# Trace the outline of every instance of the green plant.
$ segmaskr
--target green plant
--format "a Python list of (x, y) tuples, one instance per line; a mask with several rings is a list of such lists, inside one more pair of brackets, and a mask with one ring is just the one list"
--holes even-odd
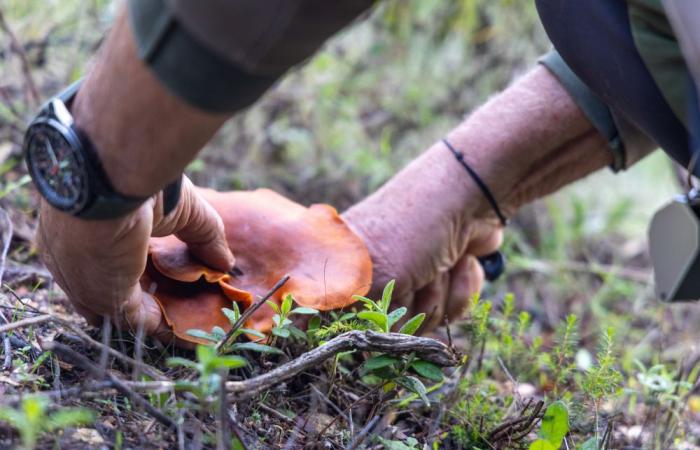
[(181, 357), (174, 357), (168, 358), (167, 362), (168, 366), (173, 367), (180, 366), (195, 370), (199, 377), (194, 381), (184, 380), (177, 383), (179, 389), (186, 390), (193, 392), (201, 402), (207, 404), (211, 403), (211, 397), (218, 392), (222, 381), (222, 377), (226, 377), (230, 369), (235, 369), (243, 367), (247, 365), (247, 360), (241, 356), (231, 355), (218, 355), (214, 346), (208, 345), (197, 345), (196, 350), (197, 362)]
[[(384, 384), (385, 390), (388, 390), (395, 386), (401, 386), (417, 395), (425, 404), (429, 405), (426, 386), (416, 375), (432, 381), (439, 382), (443, 381), (443, 374), (441, 369), (432, 363), (416, 358), (412, 355), (405, 357), (397, 357), (376, 353), (362, 365), (362, 373), (368, 382), (377, 381)], [(354, 297), (363, 303), (364, 309), (357, 313), (347, 313), (340, 317), (341, 321), (348, 321), (357, 318), (364, 321), (370, 328), (383, 333), (389, 333), (391, 329), (408, 311), (405, 307), (398, 308), (389, 313), (395, 282), (391, 280), (384, 288), (381, 300), (377, 301), (361, 296)], [(414, 335), (425, 320), (425, 314), (421, 313), (406, 321), (399, 330), (399, 333)]]
[(541, 420), (540, 430), (538, 434), (539, 438), (530, 444), (529, 450), (558, 450), (561, 446), (565, 436), (569, 431), (569, 413), (565, 403), (558, 401), (549, 405), (546, 410), (544, 415)]
[(602, 336), (602, 341), (599, 352), (597, 354), (597, 364), (589, 368), (586, 372), (580, 384), (583, 392), (592, 399), (597, 402), (607, 395), (611, 395), (618, 391), (623, 379), (621, 374), (615, 367), (617, 360), (613, 348), (614, 344), (615, 330), (610, 326)]
[(268, 300), (267, 304), (272, 308), (275, 313), (273, 320), (274, 325), (271, 332), (275, 337), (284, 338), (288, 338), (293, 335), (302, 339), (306, 337), (305, 333), (293, 325), (292, 320), (288, 318), (294, 315), (318, 315), (318, 310), (307, 307), (298, 307), (291, 309), (295, 301), (291, 294), (287, 294), (283, 299), (279, 306), (273, 301)]
[[(221, 349), (221, 353), (230, 353), (236, 351), (253, 351), (263, 353), (274, 353), (281, 354), (282, 352), (278, 348), (256, 342), (236, 342), (239, 337), (244, 334), (256, 337), (259, 339), (265, 339), (265, 335), (256, 330), (247, 328), (237, 327), (228, 342), (231, 342)], [(217, 344), (225, 338), (226, 333), (222, 328), (217, 326), (212, 328), (211, 332), (206, 332), (202, 330), (192, 329), (187, 331), (188, 335), (209, 341), (213, 344)], [(230, 323), (232, 327), (236, 326), (241, 316), (238, 304), (234, 302), (231, 309), (222, 307), (222, 311)]]
[(555, 394), (561, 392), (564, 385), (569, 379), (575, 367), (574, 354), (575, 356), (575, 349), (578, 343), (578, 331), (577, 316), (573, 314), (569, 314), (563, 323), (557, 327), (555, 338), (556, 344), (552, 350), (551, 354), (545, 354), (544, 359), (546, 364), (553, 374), (554, 390)]
[(31, 395), (22, 399), (18, 408), (4, 407), (0, 408), (0, 420), (8, 423), (19, 432), (24, 449), (35, 449), (38, 439), (42, 433), (49, 433), (58, 431), (68, 427), (88, 424), (94, 421), (94, 413), (86, 408), (62, 408), (52, 412), (48, 412), (50, 404), (46, 397), (35, 395)]
[[(364, 320), (369, 323), (371, 327), (380, 332), (389, 333), (391, 329), (407, 312), (407, 307), (401, 307), (389, 312), (391, 304), (392, 296), (395, 284), (395, 280), (390, 280), (384, 288), (381, 300), (377, 301), (361, 296), (352, 297), (363, 303), (364, 309), (356, 314), (357, 318)], [(420, 313), (409, 320), (399, 329), (398, 333), (409, 334), (415, 334), (422, 324), (425, 318), (425, 313)]]

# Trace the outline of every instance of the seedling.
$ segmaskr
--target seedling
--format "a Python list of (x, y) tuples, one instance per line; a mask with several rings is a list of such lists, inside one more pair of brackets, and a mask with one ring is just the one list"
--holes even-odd
[[(266, 336), (257, 330), (242, 327), (234, 330), (230, 340), (228, 341), (233, 343), (223, 347), (221, 353), (230, 353), (238, 351), (253, 351), (262, 353), (281, 354), (281, 350), (274, 347), (256, 342), (236, 342), (239, 337), (244, 334), (257, 338), (260, 340), (264, 340)], [(221, 327), (216, 326), (212, 328), (211, 332), (206, 332), (202, 330), (192, 329), (187, 331), (188, 335), (208, 341), (214, 345), (225, 339), (226, 333)], [(231, 309), (227, 308), (222, 308), (222, 312), (226, 316), (232, 327), (236, 325), (241, 317), (241, 313), (237, 303), (233, 302)]]
[(50, 404), (46, 397), (31, 395), (24, 398), (18, 408), (0, 407), (0, 420), (8, 423), (19, 432), (23, 449), (32, 449), (36, 447), (39, 437), (44, 433), (52, 433), (73, 426), (91, 424), (94, 420), (94, 413), (86, 408), (62, 408), (52, 413), (48, 412)]
[[(407, 307), (401, 307), (389, 312), (394, 288), (395, 286), (395, 279), (388, 282), (383, 291), (381, 300), (377, 302), (366, 297), (362, 296), (353, 296), (354, 299), (362, 302), (365, 309), (357, 313), (356, 317), (364, 320), (370, 323), (373, 328), (380, 332), (389, 333), (391, 329), (407, 312)], [(400, 328), (399, 333), (408, 334), (413, 335), (421, 326), (425, 318), (425, 313), (420, 313), (408, 321)]]
[(234, 355), (218, 355), (214, 346), (206, 345), (198, 345), (196, 348), (196, 362), (186, 358), (178, 357), (174, 357), (168, 358), (167, 362), (168, 366), (173, 367), (181, 366), (195, 370), (198, 374), (198, 378), (195, 382), (189, 381), (182, 381), (178, 382), (178, 388), (193, 392), (202, 403), (209, 403), (210, 397), (218, 392), (223, 377), (227, 376), (229, 370), (243, 367), (247, 365), (248, 361), (243, 357)]
[(293, 315), (318, 315), (318, 310), (307, 307), (298, 307), (291, 309), (295, 302), (294, 298), (291, 294), (287, 294), (283, 299), (281, 306), (272, 301), (267, 301), (267, 303), (274, 312), (273, 321), (274, 325), (271, 331), (273, 336), (285, 339), (293, 335), (302, 339), (306, 338), (306, 334), (295, 326), (290, 318)]

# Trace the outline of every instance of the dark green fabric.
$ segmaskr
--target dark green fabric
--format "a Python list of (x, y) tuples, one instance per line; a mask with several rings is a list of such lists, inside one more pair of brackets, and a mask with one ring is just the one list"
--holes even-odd
[(240, 110), (252, 104), (275, 82), (281, 73), (268, 76), (251, 75), (237, 66), (228, 62), (197, 42), (172, 18), (164, 0), (130, 0), (129, 4), (131, 21), (140, 56), (149, 66), (167, 89), (195, 107), (212, 112), (231, 112)]
[(689, 77), (687, 68), (680, 48), (660, 0), (628, 0), (628, 11), (632, 35), (637, 49), (662, 94), (677, 117), (687, 128), (688, 124), (687, 113), (688, 83)]
[(166, 88), (189, 103), (201, 109), (213, 112), (235, 112), (252, 104), (287, 70), (311, 56), (328, 38), (373, 5), (373, 0), (344, 0), (337, 2), (322, 0), (210, 0), (206, 2), (167, 0), (129, 0), (130, 15), (140, 56), (150, 67)]
[(561, 83), (585, 115), (593, 125), (607, 140), (613, 155), (613, 162), (611, 167), (614, 171), (618, 171), (626, 167), (625, 149), (619, 135), (611, 113), (607, 105), (587, 87), (563, 60), (556, 50), (553, 50), (540, 58), (538, 62), (546, 67)]

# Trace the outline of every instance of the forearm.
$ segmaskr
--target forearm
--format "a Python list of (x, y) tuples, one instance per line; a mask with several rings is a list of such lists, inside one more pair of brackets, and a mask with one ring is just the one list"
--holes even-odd
[[(521, 205), (550, 193), (611, 163), (612, 155), (603, 137), (596, 131), (559, 82), (543, 66), (538, 66), (512, 86), (480, 108), (448, 135), (453, 145), (464, 152), (466, 160), (489, 185), (502, 207), (512, 213)], [(489, 214), (488, 205), (483, 204), (477, 214)], [(429, 150), (439, 153), (442, 144), (438, 143)], [(442, 158), (452, 158), (448, 151)]]
[(126, 12), (124, 7), (97, 58), (93, 68), (86, 77), (77, 95), (72, 111), (77, 125), (90, 137), (114, 187), (123, 194), (145, 196), (153, 194), (178, 177), (196, 154), (221, 125), (227, 116), (207, 113), (193, 107), (166, 91), (138, 56)]
[[(555, 190), (609, 164), (612, 157), (604, 139), (594, 129), (556, 79), (544, 67), (537, 67), (475, 112), (447, 136), (451, 144), (464, 153), (465, 160), (489, 186), (501, 207), (510, 215), (521, 205)], [(404, 280), (411, 288), (421, 287), (433, 269), (447, 270), (464, 252), (479, 232), (473, 225), (477, 219), (497, 227), (498, 220), (483, 195), (468, 174), (442, 142), (438, 142), (411, 163), (369, 198), (346, 212), (343, 216), (367, 242), (376, 267), (375, 280), (380, 284), (403, 273), (411, 274), (412, 280)], [(366, 210), (383, 211), (382, 217), (364, 217)], [(441, 243), (440, 255), (434, 257), (436, 241)], [(411, 267), (395, 267), (398, 261)], [(381, 237), (392, 236), (391, 242)]]

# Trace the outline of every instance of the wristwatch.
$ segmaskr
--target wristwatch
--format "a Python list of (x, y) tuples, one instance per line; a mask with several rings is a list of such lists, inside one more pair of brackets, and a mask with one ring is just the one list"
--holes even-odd
[[(82, 82), (78, 80), (61, 93), (44, 104), (37, 116), (30, 124), (25, 135), (24, 146), (24, 153), (29, 173), (40, 194), (54, 207), (81, 219), (96, 220), (103, 220), (121, 217), (133, 211), (146, 201), (148, 197), (138, 197), (121, 194), (114, 189), (108, 178), (95, 149), (87, 135), (76, 127), (69, 108)], [(164, 189), (164, 213), (168, 214), (176, 205), (180, 196), (181, 176), (178, 180)]]

